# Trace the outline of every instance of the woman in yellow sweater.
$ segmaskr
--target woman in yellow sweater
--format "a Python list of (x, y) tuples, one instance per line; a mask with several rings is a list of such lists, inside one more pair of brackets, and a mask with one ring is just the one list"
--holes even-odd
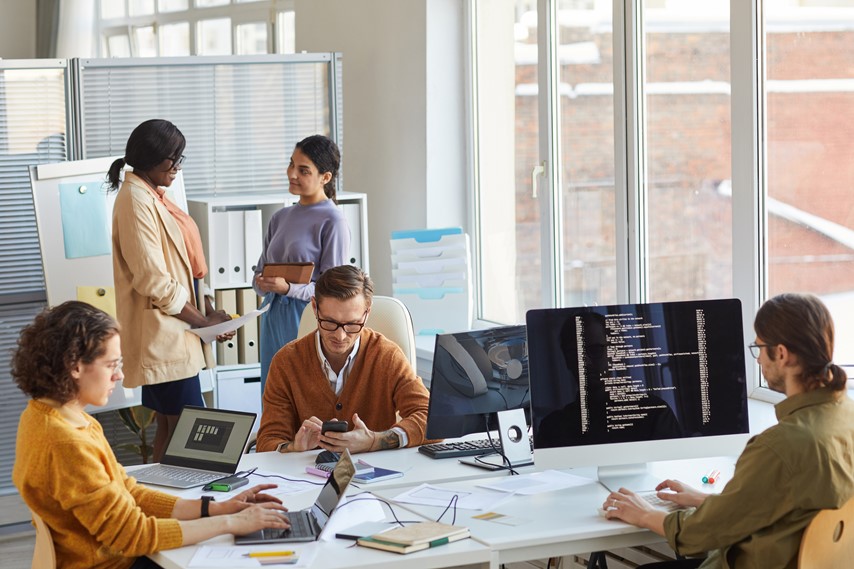
[(276, 485), (258, 485), (226, 501), (186, 500), (138, 485), (117, 461), (98, 422), (84, 411), (86, 405), (104, 406), (117, 381), (122, 380), (122, 363), (118, 325), (109, 315), (83, 302), (70, 301), (43, 312), (22, 332), (12, 362), (12, 375), (20, 389), (32, 398), (19, 421), (13, 480), (27, 506), (42, 517), (52, 532), (58, 568), (139, 569), (159, 566), (143, 556), (161, 550), (192, 544), (222, 534), (244, 534), (264, 528), (288, 528), (280, 500), (262, 492)]

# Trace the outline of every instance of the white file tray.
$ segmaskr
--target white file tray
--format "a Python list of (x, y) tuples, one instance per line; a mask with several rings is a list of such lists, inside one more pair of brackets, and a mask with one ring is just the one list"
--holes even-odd
[(424, 260), (402, 261), (396, 262), (392, 259), (393, 269), (398, 269), (400, 274), (406, 275), (419, 274), (430, 274), (454, 272), (464, 271), (468, 271), (468, 261), (467, 257), (451, 257), (447, 258)]
[(393, 269), (393, 285), (402, 288), (469, 288), (469, 280), (467, 274), (463, 272), (419, 274), (405, 274), (396, 269)]
[(432, 334), (463, 331), (471, 329), (472, 313), (472, 305), (469, 288), (411, 288), (395, 287), (394, 296), (403, 302), (409, 310), (412, 316), (416, 335), (423, 334)]
[(392, 255), (409, 255), (422, 258), (429, 257), (438, 256), (446, 251), (460, 251), (464, 253), (468, 250), (468, 236), (464, 234), (446, 235), (436, 241), (419, 242), (414, 239), (394, 239), (390, 240)]

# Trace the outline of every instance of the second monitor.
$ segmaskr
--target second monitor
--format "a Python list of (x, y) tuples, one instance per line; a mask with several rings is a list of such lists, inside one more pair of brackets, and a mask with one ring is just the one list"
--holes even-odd
[(526, 417), (529, 417), (528, 353), (525, 326), (518, 325), (450, 334), (437, 334), (431, 383), (427, 435), (429, 439), (460, 437), (467, 434), (497, 429), (496, 414), (501, 411), (524, 408)]

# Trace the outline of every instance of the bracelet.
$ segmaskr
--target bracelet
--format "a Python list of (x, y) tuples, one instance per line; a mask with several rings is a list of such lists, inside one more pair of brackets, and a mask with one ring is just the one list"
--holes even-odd
[(211, 501), (215, 501), (215, 497), (207, 495), (203, 495), (201, 498), (201, 513), (200, 517), (205, 518), (210, 517), (209, 506)]

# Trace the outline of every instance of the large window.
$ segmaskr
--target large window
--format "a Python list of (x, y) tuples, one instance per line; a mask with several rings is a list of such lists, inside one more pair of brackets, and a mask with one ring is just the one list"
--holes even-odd
[(768, 291), (770, 295), (786, 291), (809, 291), (819, 295), (832, 310), (836, 327), (836, 363), (854, 365), (854, 222), (854, 93), (854, 0), (819, 0), (795, 2), (788, 0), (765, 0), (765, 15), (767, 136)]
[(98, 0), (99, 12), (100, 57), (160, 57), (195, 55), (251, 55), (271, 53), (294, 53), (294, 33), (293, 0)]
[(738, 0), (639, 0), (473, 0), (473, 90), (476, 205), (474, 234), (478, 255), (479, 318), (495, 323), (520, 323), (529, 308), (590, 304), (740, 297), (745, 303), (746, 331), (749, 335), (753, 311), (764, 298), (785, 291), (813, 291), (831, 307), (837, 326), (837, 363), (854, 364), (854, 251), (854, 171), (850, 142), (854, 137), (854, 75), (850, 46), (854, 45), (854, 0), (763, 0), (754, 9)]

